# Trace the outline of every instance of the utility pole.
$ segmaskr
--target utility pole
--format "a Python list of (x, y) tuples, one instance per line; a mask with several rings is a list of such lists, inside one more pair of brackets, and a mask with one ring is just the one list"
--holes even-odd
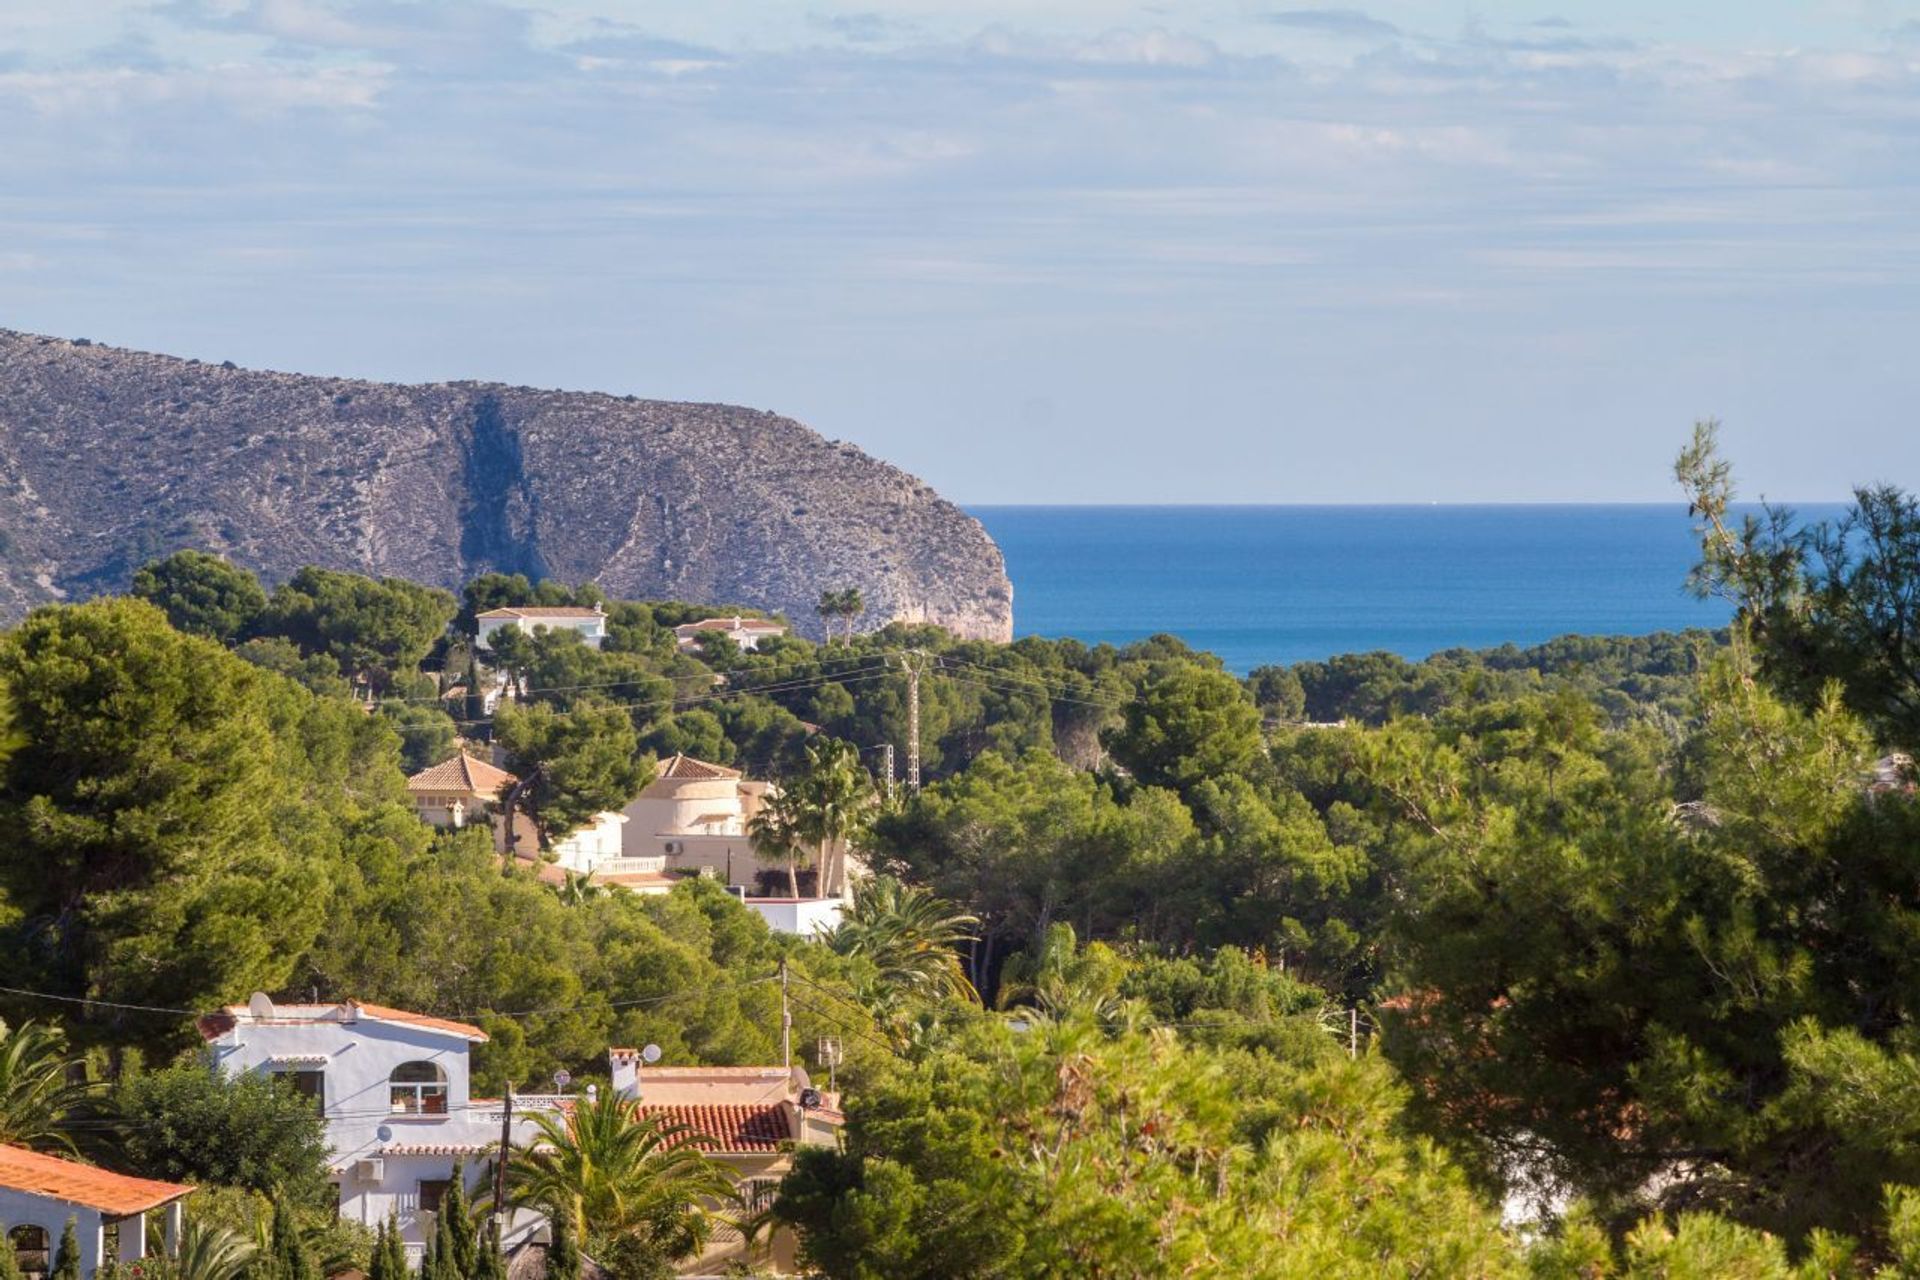
[(895, 798), (895, 758), (893, 742), (881, 743), (883, 773), (886, 799), (891, 805)]
[(505, 1088), (503, 1099), (503, 1114), (500, 1150), (495, 1172), (493, 1215), (493, 1247), (498, 1253), (502, 1242), (505, 1205), (508, 1161), (511, 1148), (511, 1129), (513, 1105), (513, 1087), (510, 1081)]
[(788, 1002), (788, 961), (783, 957), (780, 963), (780, 970), (783, 1065), (790, 1077), (792, 1068), (791, 1055), (791, 1039), (792, 1017)]
[(1350, 1007), (1350, 1058), (1357, 1058), (1358, 1030), (1358, 1012), (1357, 1005)]

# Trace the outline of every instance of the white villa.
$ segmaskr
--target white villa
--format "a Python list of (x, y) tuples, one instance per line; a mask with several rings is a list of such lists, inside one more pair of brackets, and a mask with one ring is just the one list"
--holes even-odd
[(92, 1276), (105, 1259), (134, 1263), (147, 1256), (147, 1215), (158, 1214), (166, 1255), (176, 1254), (181, 1236), (183, 1199), (195, 1189), (190, 1186), (127, 1176), (11, 1145), (0, 1145), (0, 1220), (8, 1229), (8, 1241), (23, 1275), (44, 1277), (52, 1269), (59, 1241), (69, 1218), (75, 1222), (80, 1276)]
[[(623, 855), (622, 830), (628, 820), (622, 813), (602, 812), (586, 825), (553, 844), (548, 858), (540, 853), (538, 836), (531, 819), (517, 823), (511, 854), (524, 862), (535, 863), (552, 880), (564, 879), (563, 872), (594, 873), (601, 883), (624, 883), (631, 888), (663, 892), (671, 888), (663, 858), (631, 859)], [(500, 815), (505, 794), (518, 780), (515, 775), (463, 752), (408, 778), (407, 786), (421, 820), (443, 829), (458, 829), (470, 822), (493, 822), (496, 851), (508, 854), (505, 824)]]
[[(502, 1132), (502, 1101), (470, 1097), (470, 1048), (489, 1039), (481, 1029), (467, 1024), (356, 1001), (318, 1004), (278, 1004), (258, 994), (245, 1006), (229, 1006), (200, 1018), (198, 1025), (217, 1069), (230, 1073), (285, 1074), (299, 1091), (313, 1098), (325, 1119), (341, 1217), (374, 1227), (396, 1212), (405, 1244), (416, 1261), (433, 1231), (433, 1214), (450, 1185), (456, 1164), (463, 1162), (470, 1190), (482, 1187)], [(555, 1098), (516, 1096), (514, 1138), (524, 1141), (532, 1127), (520, 1117), (528, 1111), (555, 1107)], [(538, 1215), (517, 1211), (504, 1228), (508, 1246), (522, 1242), (542, 1223)]]
[(697, 650), (701, 633), (711, 632), (723, 635), (743, 651), (755, 650), (763, 639), (787, 635), (789, 629), (783, 624), (767, 620), (736, 615), (730, 618), (712, 617), (680, 625), (675, 628), (677, 646), (684, 651)]
[(594, 648), (603, 647), (607, 634), (605, 609), (597, 605), (591, 608), (543, 606), (530, 606), (494, 609), (476, 615), (478, 645), (490, 648), (492, 636), (503, 627), (512, 626), (529, 635), (541, 630), (551, 631), (572, 630)]
[(745, 780), (741, 771), (679, 754), (658, 763), (653, 781), (624, 809), (623, 850), (628, 856), (655, 856), (663, 858), (668, 869), (692, 870), (732, 886), (750, 886), (764, 865), (756, 859), (748, 835), (748, 824), (758, 812), (772, 784)]

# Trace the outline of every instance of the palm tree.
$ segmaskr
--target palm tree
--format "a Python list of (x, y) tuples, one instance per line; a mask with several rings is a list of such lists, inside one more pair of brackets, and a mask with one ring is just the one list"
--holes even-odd
[(844, 589), (823, 591), (815, 608), (825, 625), (827, 640), (831, 643), (833, 630), (832, 623), (837, 617), (844, 625), (844, 638), (850, 642), (856, 621), (864, 613), (866, 608), (862, 592), (856, 586)]
[(689, 1127), (644, 1114), (638, 1102), (606, 1089), (593, 1100), (581, 1100), (568, 1113), (536, 1112), (530, 1116), (536, 1131), (530, 1143), (515, 1150), (507, 1175), (508, 1203), (568, 1216), (582, 1234), (596, 1238), (633, 1237), (671, 1257), (683, 1257), (702, 1249), (717, 1224), (728, 1220), (725, 1211), (739, 1203), (733, 1170), (701, 1153), (692, 1142), (701, 1136)]
[(797, 869), (805, 854), (803, 839), (798, 827), (797, 801), (792, 791), (783, 788), (769, 792), (748, 825), (748, 836), (756, 856), (768, 863), (785, 864), (790, 896), (797, 899), (799, 895)]
[(858, 750), (851, 744), (832, 738), (806, 747), (807, 767), (791, 788), (794, 828), (800, 837), (815, 844), (824, 897), (844, 890), (844, 866), (847, 847), (867, 831), (873, 817), (876, 795), (873, 781), (860, 762)]
[(888, 876), (864, 883), (838, 925), (823, 938), (830, 948), (844, 956), (865, 956), (875, 964), (881, 988), (921, 998), (979, 1000), (978, 994), (965, 975), (958, 948), (973, 939), (972, 928), (979, 920), (920, 888), (906, 885)]
[(183, 1226), (174, 1273), (176, 1280), (236, 1280), (248, 1270), (258, 1253), (257, 1247), (233, 1230), (189, 1218)]
[(66, 1130), (67, 1121), (93, 1097), (93, 1088), (84, 1082), (84, 1061), (69, 1056), (64, 1032), (57, 1026), (28, 1021), (10, 1030), (0, 1022), (0, 1142), (29, 1147), (58, 1149), (70, 1153), (78, 1153), (72, 1138)]

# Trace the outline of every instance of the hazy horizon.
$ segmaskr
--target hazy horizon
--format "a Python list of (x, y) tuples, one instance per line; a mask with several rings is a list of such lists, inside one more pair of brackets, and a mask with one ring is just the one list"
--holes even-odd
[(1206, 0), (1176, 7), (1116, 0), (873, 0), (683, 6), (616, 0), (74, 0), (0, 13), (0, 325), (219, 362), (406, 382), (473, 379), (769, 408), (901, 465), (965, 504), (1317, 504), (1662, 502), (1674, 496), (1668, 466), (1698, 417), (1719, 416), (1744, 496), (1792, 491), (1837, 501), (1857, 482), (1916, 483), (1920, 436), (1906, 420), (1920, 380), (1910, 349), (1920, 310), (1912, 189), (1920, 174), (1920, 20), (1878, 0), (1769, 0), (1682, 14), (1648, 1), (1526, 0), (1493, 17), (1428, 0), (1321, 7)]

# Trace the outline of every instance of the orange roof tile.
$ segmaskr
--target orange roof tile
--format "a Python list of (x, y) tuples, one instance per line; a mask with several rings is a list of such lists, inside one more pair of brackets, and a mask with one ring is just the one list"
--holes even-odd
[(514, 775), (463, 752), (408, 778), (407, 784), (409, 791), (440, 792), (461, 792), (494, 797), (505, 787), (519, 781)]
[(675, 628), (676, 633), (694, 634), (703, 631), (720, 631), (741, 630), (783, 634), (788, 630), (785, 625), (765, 619), (749, 617), (711, 617), (702, 620), (681, 624)]
[[(422, 1027), (455, 1034), (484, 1043), (491, 1038), (478, 1027), (465, 1023), (354, 1000), (322, 1005), (304, 1004), (278, 1005), (274, 1017), (259, 1021), (268, 1025), (340, 1025), (360, 1017)], [(247, 1005), (229, 1005), (197, 1018), (196, 1024), (204, 1039), (213, 1040), (233, 1029), (243, 1020), (255, 1022)]]
[(0, 1187), (80, 1205), (108, 1215), (135, 1214), (171, 1202), (194, 1191), (191, 1186), (122, 1175), (11, 1145), (0, 1145)]
[(743, 776), (741, 771), (699, 760), (683, 754), (677, 754), (660, 764), (656, 771), (656, 779), (691, 780), (738, 779)]
[(357, 1001), (348, 1001), (358, 1014), (379, 1020), (419, 1026), (431, 1029), (454, 1033), (479, 1042), (486, 1042), (491, 1038), (481, 1029), (470, 1024)]
[(670, 1146), (690, 1145), (706, 1153), (761, 1152), (778, 1150), (781, 1143), (793, 1140), (787, 1107), (783, 1104), (735, 1105), (673, 1104), (650, 1105), (643, 1103), (640, 1108), (642, 1113), (686, 1126), (694, 1132), (669, 1141)]
[(548, 606), (522, 606), (498, 608), (477, 614), (476, 619), (537, 619), (545, 617), (562, 618), (586, 618), (604, 616), (605, 609), (598, 607)]

